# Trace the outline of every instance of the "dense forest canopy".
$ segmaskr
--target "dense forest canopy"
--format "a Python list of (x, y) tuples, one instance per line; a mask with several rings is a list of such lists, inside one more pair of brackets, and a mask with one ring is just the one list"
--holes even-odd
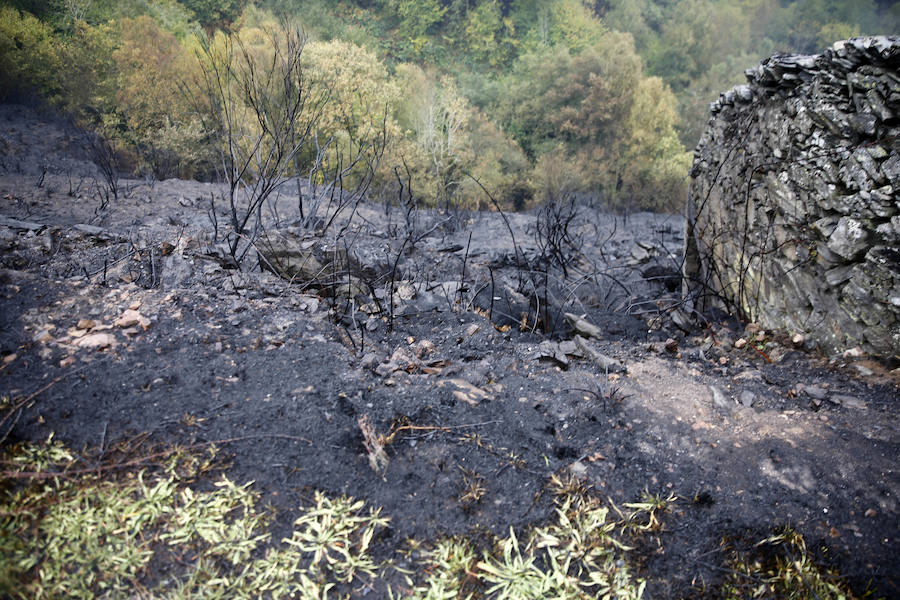
[[(221, 136), (215, 134), (217, 103), (203, 84), (225, 59), (224, 49), (251, 71), (285, 58), (279, 44), (287, 22), (300, 26), (305, 33), (298, 91), (321, 100), (314, 115), (301, 115), (317, 141), (331, 141), (332, 160), (371, 146), (378, 135), (384, 138), (366, 164), (378, 163), (370, 191), (395, 200), (400, 187), (421, 203), (465, 207), (486, 206), (482, 185), (506, 207), (523, 208), (563, 193), (576, 193), (614, 209), (677, 210), (682, 201), (691, 149), (701, 134), (710, 100), (742, 79), (742, 71), (775, 52), (818, 53), (836, 40), (859, 35), (897, 33), (900, 28), (900, 3), (881, 0), (318, 0), (7, 0), (0, 4), (0, 94), (7, 99), (42, 99), (64, 110), (83, 126), (99, 132), (115, 145), (122, 169), (149, 177), (221, 178)], [(240, 67), (227, 83), (229, 99), (241, 103)], [(323, 160), (300, 152), (289, 167), (303, 172), (305, 160)]]

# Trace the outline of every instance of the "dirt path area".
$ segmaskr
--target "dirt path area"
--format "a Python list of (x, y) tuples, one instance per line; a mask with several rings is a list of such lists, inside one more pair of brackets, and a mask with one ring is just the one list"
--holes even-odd
[[(661, 215), (610, 216), (584, 209), (574, 226), (583, 242), (565, 277), (558, 266), (544, 265), (555, 281), (530, 296), (519, 256), (540, 257), (534, 214), (511, 215), (512, 237), (498, 214), (450, 215), (421, 211), (423, 237), (404, 249), (398, 214), (364, 205), (346, 235), (358, 260), (372, 269), (368, 295), (335, 299), (259, 268), (231, 269), (217, 250), (208, 205), (215, 186), (194, 182), (123, 182), (126, 196), (100, 213), (90, 195), (72, 189), (66, 173), (20, 173), (10, 169), (0, 179), (0, 395), (20, 402), (3, 410), (3, 442), (55, 438), (95, 456), (124, 446), (217, 443), (228, 457), (228, 477), (253, 485), (278, 512), (273, 539), (287, 534), (297, 502), (317, 490), (362, 498), (391, 517), (390, 533), (378, 542), (382, 555), (394, 553), (408, 539), (433, 540), (446, 535), (498, 534), (548, 520), (554, 510), (545, 489), (551, 475), (571, 472), (617, 504), (637, 501), (643, 493), (677, 497), (653, 548), (646, 548), (640, 570), (649, 598), (702, 597), (722, 579), (722, 557), (737, 540), (760, 540), (783, 524), (796, 528), (821, 560), (837, 566), (859, 594), (870, 588), (883, 597), (900, 597), (900, 565), (892, 553), (900, 542), (900, 422), (897, 417), (898, 372), (854, 353), (828, 361), (798, 339), (730, 321), (679, 322), (673, 274), (680, 250), (681, 220)], [(365, 427), (380, 435), (387, 463), (372, 467)], [(286, 196), (278, 215), (287, 224), (291, 199)]]

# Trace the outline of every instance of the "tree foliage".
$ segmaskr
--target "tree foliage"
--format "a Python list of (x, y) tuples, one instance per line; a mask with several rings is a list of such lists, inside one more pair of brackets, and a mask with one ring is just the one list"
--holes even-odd
[(506, 64), (514, 53), (517, 43), (515, 36), (515, 27), (511, 19), (503, 16), (498, 0), (482, 0), (475, 8), (468, 13), (465, 22), (465, 41), (470, 54), (476, 61), (495, 67)]
[(441, 21), (447, 9), (437, 0), (384, 0), (384, 6), (394, 14), (399, 23), (397, 33), (403, 38), (407, 40), (415, 47), (420, 50), (428, 41), (427, 34), (435, 25)]
[(205, 28), (211, 30), (215, 28), (226, 27), (230, 26), (238, 17), (246, 4), (246, 0), (180, 0), (182, 4), (192, 12), (199, 23)]
[(57, 78), (61, 68), (58, 40), (54, 36), (52, 28), (32, 15), (10, 7), (0, 7), (0, 99), (6, 99), (17, 93), (35, 92), (46, 97), (55, 97), (59, 93)]
[[(321, 90), (328, 97), (310, 133), (327, 151), (307, 145), (293, 156), (292, 174), (326, 162), (350, 160), (389, 189), (401, 172), (423, 203), (474, 206), (482, 192), (467, 175), (474, 175), (510, 204), (527, 205), (531, 194), (544, 195), (549, 185), (573, 186), (618, 208), (679, 206), (688, 160), (685, 148), (695, 144), (705, 124), (708, 104), (722, 91), (742, 81), (744, 69), (774, 52), (816, 52), (837, 39), (859, 34), (896, 33), (900, 27), (900, 6), (872, 0), (437, 0), (51, 0), (8, 0), (0, 10), (0, 95), (9, 99), (35, 93), (72, 114), (81, 124), (101, 132), (125, 160), (125, 167), (156, 176), (212, 176), (217, 141), (188, 105), (204, 104), (196, 95), (198, 39), (211, 45), (235, 43), (258, 70), (274, 57), (271, 35), (280, 18), (302, 23), (310, 39), (301, 54), (304, 90)], [(384, 137), (375, 171), (368, 155), (378, 131)], [(355, 179), (352, 169), (342, 176)]]
[[(661, 193), (679, 193), (685, 173), (674, 173), (673, 166), (686, 168), (683, 151), (676, 134), (676, 99), (660, 79), (643, 77), (641, 60), (636, 52), (630, 35), (610, 31), (594, 44), (574, 54), (562, 44), (520, 57), (502, 86), (510, 92), (496, 107), (503, 122), (528, 155), (546, 171), (549, 165), (540, 157), (555, 156), (556, 160), (569, 162), (574, 173), (579, 173), (580, 187), (591, 190), (613, 204), (628, 200), (658, 205), (675, 204), (652, 196)], [(538, 180), (548, 182), (546, 173), (537, 173)]]
[(146, 15), (133, 19), (123, 19), (119, 25), (120, 44), (112, 55), (116, 70), (115, 112), (118, 116), (122, 135), (136, 154), (136, 165), (139, 171), (161, 178), (183, 175), (187, 176), (212, 169), (212, 154), (206, 146), (205, 133), (198, 119), (192, 114), (183, 84), (197, 76), (197, 60), (187, 52), (174, 35), (162, 29), (155, 20)]

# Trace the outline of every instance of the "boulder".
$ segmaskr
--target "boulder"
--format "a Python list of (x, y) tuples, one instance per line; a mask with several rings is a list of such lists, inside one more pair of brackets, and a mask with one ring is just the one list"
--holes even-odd
[(368, 283), (384, 273), (376, 262), (362, 263), (352, 248), (349, 249), (338, 240), (325, 238), (300, 230), (268, 230), (260, 236), (256, 244), (262, 268), (269, 270), (305, 290), (311, 290), (326, 296), (354, 297), (359, 295), (371, 296), (372, 292)]
[(838, 42), (819, 56), (775, 55), (746, 72), (748, 83), (722, 95), (711, 107), (712, 117), (694, 153), (688, 208), (683, 289), (690, 307), (702, 311), (717, 307), (767, 328), (798, 333), (830, 354), (859, 346), (869, 354), (885, 357), (900, 355), (900, 200), (900, 77), (900, 37), (872, 36)]

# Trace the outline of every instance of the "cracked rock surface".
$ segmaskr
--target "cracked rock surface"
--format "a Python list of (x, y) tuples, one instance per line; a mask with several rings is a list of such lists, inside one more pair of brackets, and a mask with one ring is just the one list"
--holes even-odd
[(712, 118), (695, 152), (689, 203), (688, 250), (685, 270), (699, 307), (719, 305), (769, 328), (792, 330), (816, 340), (825, 352), (836, 354), (855, 347), (885, 357), (900, 357), (900, 199), (900, 38), (883, 36), (849, 39), (816, 56), (776, 55), (746, 72), (748, 83), (722, 95), (711, 107)]

